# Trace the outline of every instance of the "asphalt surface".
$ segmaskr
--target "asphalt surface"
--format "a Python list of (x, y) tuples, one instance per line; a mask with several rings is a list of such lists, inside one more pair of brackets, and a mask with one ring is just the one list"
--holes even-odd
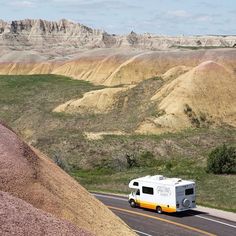
[(154, 236), (158, 235), (168, 236), (177, 235), (184, 236), (189, 235), (193, 236), (198, 235), (207, 235), (232, 236), (236, 236), (236, 222), (231, 221), (215, 217), (199, 211), (195, 210), (190, 210), (185, 212), (177, 213), (169, 213), (157, 214), (155, 211), (138, 208), (131, 208), (128, 202), (128, 198), (123, 197), (114, 195), (97, 193), (93, 193), (97, 199), (98, 199), (102, 202), (107, 206), (127, 224), (139, 235)]

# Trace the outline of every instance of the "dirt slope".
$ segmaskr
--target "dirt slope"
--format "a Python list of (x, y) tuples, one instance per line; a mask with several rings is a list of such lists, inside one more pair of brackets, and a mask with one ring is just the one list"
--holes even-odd
[(101, 203), (92, 196), (73, 179), (58, 167), (44, 155), (35, 149), (31, 148), (19, 139), (15, 133), (4, 126), (0, 124), (0, 191), (5, 191), (31, 204), (35, 207), (41, 209), (54, 215), (59, 218), (68, 220), (78, 227), (85, 229), (97, 235), (133, 235), (133, 232), (118, 218)]
[(76, 79), (86, 80), (96, 84), (101, 84), (107, 86), (114, 86), (126, 84), (137, 84), (144, 80), (154, 77), (161, 76), (169, 70), (176, 67), (177, 68), (169, 72), (166, 76), (170, 74), (180, 74), (190, 67), (195, 67), (204, 61), (213, 60), (231, 70), (235, 70), (236, 49), (230, 49), (207, 50), (189, 51), (167, 51), (163, 52), (153, 51), (148, 52), (137, 50), (100, 49), (95, 49), (77, 53), (71, 57), (74, 59), (56, 59), (50, 60), (49, 54), (46, 56), (47, 60), (35, 62), (31, 60), (31, 54), (28, 52), (28, 63), (26, 59), (27, 55), (24, 55), (24, 62), (19, 63), (22, 57), (20, 53), (16, 53), (14, 61), (2, 60), (0, 63), (0, 74), (46, 74), (55, 74), (67, 76)]
[(97, 114), (102, 113), (106, 113), (110, 111), (113, 107), (115, 104), (120, 93), (124, 92), (130, 89), (133, 86), (128, 86), (130, 87), (107, 88), (99, 90), (88, 92), (83, 95), (83, 97), (84, 98), (71, 100), (65, 103), (60, 105), (54, 109), (54, 112), (79, 113), (93, 113)]
[(171, 80), (175, 79), (181, 75), (187, 72), (191, 69), (191, 67), (183, 66), (179, 65), (181, 66), (177, 66), (170, 69), (164, 73), (161, 77), (163, 80), (168, 81), (166, 80)]
[(0, 191), (0, 235), (5, 236), (15, 236), (38, 235), (45, 235), (56, 236), (60, 235), (75, 236), (89, 236), (93, 234), (80, 230), (75, 226), (68, 222), (67, 221), (55, 218), (54, 216), (41, 210), (35, 208), (30, 204), (5, 192)]
[[(61, 65), (54, 68), (50, 73), (63, 75), (77, 79), (81, 79), (89, 81), (95, 84), (101, 84), (107, 86), (114, 86), (126, 84), (137, 84), (144, 80), (154, 77), (160, 76), (169, 70), (175, 67), (179, 67), (185, 70), (189, 67), (195, 67), (201, 63), (208, 60), (214, 60), (227, 68), (232, 70), (236, 69), (235, 65), (236, 51), (231, 49), (190, 51), (158, 52), (153, 52), (131, 51), (130, 50), (122, 51), (108, 49), (106, 50), (92, 50), (88, 52), (80, 54), (78, 59), (69, 60)], [(177, 69), (179, 76), (181, 73), (181, 69)]]
[(174, 130), (183, 129), (192, 126), (197, 127), (211, 125), (228, 125), (236, 127), (236, 78), (232, 71), (226, 69), (223, 65), (210, 61), (206, 61), (176, 79), (165, 85), (152, 97), (151, 101), (159, 101), (158, 110), (163, 111), (161, 116), (147, 120), (140, 125), (137, 132), (156, 132), (164, 130), (172, 131)]
[[(127, 107), (127, 113), (132, 110), (133, 105), (129, 106), (130, 102), (144, 104), (140, 101), (134, 101), (133, 96), (128, 96), (136, 89), (131, 89), (128, 91), (121, 91), (117, 86), (132, 85), (140, 85), (145, 81), (160, 80), (162, 84), (149, 104), (151, 110), (153, 104), (157, 104), (157, 108), (147, 114), (142, 114), (132, 130), (143, 133), (149, 132), (154, 133), (169, 131), (171, 132), (189, 127), (193, 127), (215, 125), (235, 125), (233, 102), (228, 101), (234, 101), (236, 66), (235, 62), (236, 58), (236, 49), (226, 49), (170, 51), (150, 51), (114, 49), (94, 49), (74, 53), (69, 59), (65, 56), (63, 60), (52, 59), (45, 62), (38, 59), (33, 63), (29, 63), (24, 59), (24, 63), (18, 63), (19, 59), (15, 58), (15, 62), (10, 63), (6, 61), (0, 63), (0, 74), (53, 74), (64, 75), (76, 79), (89, 81), (97, 85), (104, 85), (112, 88), (90, 92), (78, 97), (71, 97), (58, 106), (57, 104), (52, 110), (59, 112), (64, 111), (70, 113), (85, 113), (108, 114), (113, 112), (117, 114), (119, 108), (123, 111), (121, 107)], [(213, 61), (219, 66), (203, 65), (206, 61)], [(99, 132), (111, 132), (111, 127), (97, 130)], [(148, 98), (153, 96), (151, 89), (149, 94), (147, 94)], [(20, 53), (16, 53), (16, 57), (20, 57)], [(199, 71), (199, 64), (203, 69)], [(120, 123), (126, 123), (123, 119)], [(116, 130), (122, 130), (119, 126)], [(136, 99), (143, 99), (141, 96)], [(201, 104), (206, 104), (206, 108)], [(150, 113), (154, 114), (150, 118)], [(213, 102), (216, 98), (217, 103)], [(122, 128), (126, 132), (128, 131)]]

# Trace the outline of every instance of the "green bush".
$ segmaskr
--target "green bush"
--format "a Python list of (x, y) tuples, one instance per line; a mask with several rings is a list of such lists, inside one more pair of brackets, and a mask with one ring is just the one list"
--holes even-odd
[(147, 167), (152, 167), (156, 165), (158, 161), (155, 158), (155, 157), (153, 153), (149, 151), (145, 151), (138, 154), (126, 154), (127, 165), (128, 169), (132, 168)]
[(62, 158), (60, 153), (55, 153), (53, 157), (53, 160), (56, 165), (57, 165), (66, 172), (69, 172), (70, 170), (70, 169), (66, 161)]
[(126, 154), (126, 157), (128, 168), (139, 167), (137, 160), (136, 161), (135, 155)]
[(165, 167), (167, 171), (170, 171), (173, 167), (173, 165), (171, 161), (168, 161), (165, 163)]
[(225, 145), (218, 147), (211, 152), (208, 157), (207, 164), (207, 171), (211, 173), (218, 174), (236, 174), (236, 151), (235, 147), (228, 147)]

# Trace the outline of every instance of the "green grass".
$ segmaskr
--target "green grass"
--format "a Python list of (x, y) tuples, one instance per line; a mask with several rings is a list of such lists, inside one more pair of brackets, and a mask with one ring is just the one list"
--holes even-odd
[(29, 112), (29, 113), (38, 112), (51, 115), (60, 117), (65, 116), (61, 114), (52, 113), (52, 109), (64, 102), (76, 97), (79, 98), (86, 92), (95, 89), (101, 88), (101, 86), (95, 86), (90, 83), (85, 81), (73, 80), (66, 77), (53, 75), (34, 75), (30, 76), (0, 76), (0, 104), (3, 109), (0, 110), (0, 117), (10, 123), (19, 117), (19, 112), (22, 114)]
[[(236, 175), (214, 175), (206, 172), (206, 162), (208, 154), (214, 147), (222, 143), (235, 144), (235, 130), (230, 130), (220, 129), (210, 130), (206, 129), (191, 129), (176, 133), (168, 133), (160, 135), (149, 135), (115, 136), (109, 135), (102, 140), (90, 142), (89, 147), (91, 153), (95, 152), (96, 158), (96, 165), (91, 165), (89, 169), (80, 169), (72, 168), (71, 173), (81, 184), (91, 191), (98, 191), (118, 193), (123, 193), (127, 194), (130, 190), (127, 185), (131, 179), (147, 175), (162, 174), (169, 177), (179, 177), (185, 179), (192, 179), (196, 181), (197, 185), (197, 199), (198, 204), (215, 208), (236, 212), (236, 179)], [(127, 164), (126, 157), (127, 153), (138, 160), (138, 167), (130, 168)], [(102, 153), (99, 147), (103, 147), (102, 150), (106, 150), (101, 158), (98, 153)], [(158, 152), (162, 147), (166, 152), (162, 155)], [(117, 159), (119, 159), (119, 168), (117, 168)], [(84, 155), (88, 155), (84, 149)]]
[(187, 159), (179, 158), (178, 159), (171, 161), (172, 167), (168, 167), (169, 161), (162, 160), (158, 165), (151, 167), (133, 168), (125, 171), (119, 172), (104, 169), (86, 170), (71, 171), (71, 175), (76, 179), (84, 186), (91, 191), (96, 191), (127, 194), (130, 192), (128, 184), (131, 179), (147, 175), (163, 174), (164, 176), (195, 180), (196, 184), (197, 204), (214, 208), (217, 208), (229, 211), (236, 212), (236, 198), (234, 197), (236, 193), (236, 188), (235, 184), (236, 179), (236, 175), (224, 175), (224, 176), (209, 174), (206, 173), (205, 168), (198, 164), (198, 161), (192, 161)]
[(163, 80), (162, 77), (158, 76), (150, 78), (150, 80), (155, 80), (153, 81), (158, 80), (162, 81)]
[[(69, 173), (90, 190), (125, 193), (129, 193), (128, 184), (130, 179), (146, 175), (161, 174), (171, 177), (173, 176), (196, 180), (197, 184), (198, 204), (229, 210), (236, 212), (236, 175), (212, 175), (205, 172), (207, 154), (216, 147), (223, 144), (236, 145), (236, 129), (224, 127), (212, 129), (204, 128), (189, 129), (178, 133), (167, 133), (160, 135), (138, 135), (120, 136), (108, 135), (101, 140), (89, 141), (83, 136), (84, 131), (95, 132), (117, 129), (132, 132), (143, 119), (151, 115), (156, 116), (161, 115), (161, 111), (157, 111), (154, 105), (149, 100), (164, 83), (159, 78), (144, 81), (130, 91), (121, 95), (114, 109), (106, 115), (53, 113), (52, 110), (59, 105), (71, 99), (82, 97), (85, 92), (103, 88), (103, 86), (97, 86), (85, 81), (74, 80), (62, 76), (50, 75), (33, 75), (31, 76), (0, 76), (0, 119), (6, 123), (15, 130), (27, 141), (53, 159), (56, 157), (63, 160), (69, 168)], [(135, 159), (135, 164), (131, 167), (127, 162), (128, 158)], [(124, 99), (128, 100), (126, 108), (122, 106)]]

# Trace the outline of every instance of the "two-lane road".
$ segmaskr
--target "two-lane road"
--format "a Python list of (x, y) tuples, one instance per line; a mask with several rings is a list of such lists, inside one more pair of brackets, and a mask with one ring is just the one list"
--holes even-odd
[(137, 208), (130, 208), (127, 198), (119, 196), (107, 194), (94, 193), (95, 196), (108, 207), (125, 222), (139, 235), (153, 236), (160, 235), (170, 236), (175, 235), (179, 235), (183, 236), (188, 235), (194, 236), (195, 235), (209, 235), (236, 236), (236, 222), (232, 222), (224, 219), (217, 218), (196, 210), (192, 210), (185, 212), (181, 213), (163, 214), (158, 214), (154, 211)]

